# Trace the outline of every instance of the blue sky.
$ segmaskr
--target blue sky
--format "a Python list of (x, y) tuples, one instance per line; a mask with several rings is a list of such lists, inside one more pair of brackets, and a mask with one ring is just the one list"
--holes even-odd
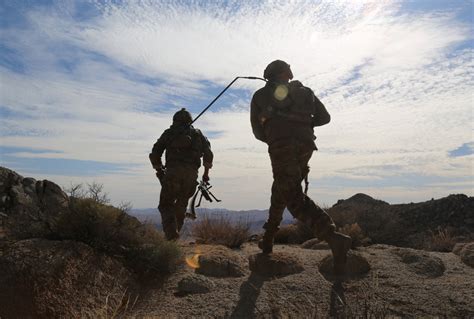
[[(27, 176), (54, 181), (62, 186), (95, 181), (103, 183), (113, 202), (131, 201), (136, 208), (156, 207), (160, 188), (148, 161), (148, 153), (161, 132), (170, 125), (172, 113), (186, 106), (195, 116), (236, 76), (261, 76), (266, 65), (274, 59), (283, 59), (291, 64), (295, 77), (314, 90), (332, 114), (332, 123), (316, 130), (318, 151), (311, 160), (311, 196), (318, 202), (330, 205), (359, 191), (393, 203), (420, 201), (456, 193), (474, 194), (473, 167), (473, 1), (225, 1), (19, 1), (8, 0), (0, 2), (0, 164)], [(240, 80), (195, 124), (210, 138), (216, 158), (211, 177), (218, 195), (223, 199), (221, 206), (232, 209), (266, 208), (269, 203), (271, 172), (266, 147), (252, 136), (249, 123), (249, 103), (253, 92), (263, 84), (259, 81)]]

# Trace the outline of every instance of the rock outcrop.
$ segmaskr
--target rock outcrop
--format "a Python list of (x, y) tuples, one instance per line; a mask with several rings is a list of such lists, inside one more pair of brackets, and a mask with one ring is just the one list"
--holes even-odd
[(37, 237), (46, 238), (53, 237), (57, 230), (59, 220), (66, 214), (70, 213), (69, 206), (69, 198), (61, 189), (58, 185), (47, 180), (39, 181), (32, 178), (24, 178), (20, 175), (6, 168), (0, 167), (0, 214), (5, 238), (33, 238)]
[(399, 249), (397, 253), (401, 258), (401, 261), (408, 266), (410, 270), (419, 275), (429, 277), (437, 277), (442, 276), (446, 268), (442, 260), (438, 257), (434, 256), (428, 252), (421, 251), (412, 249)]
[(328, 211), (338, 226), (357, 223), (373, 243), (393, 245), (416, 248), (427, 248), (428, 239), (439, 230), (448, 231), (451, 236), (465, 240), (473, 239), (474, 229), (474, 197), (469, 197), (461, 194), (448, 196), (444, 198), (417, 203), (391, 205), (385, 202), (374, 199), (364, 194), (357, 194), (346, 200), (340, 200), (332, 207)]
[[(345, 271), (345, 276), (351, 277), (352, 276), (356, 276), (363, 275), (370, 271), (371, 268), (369, 263), (364, 255), (358, 252), (353, 251), (349, 251), (346, 264)], [(323, 274), (331, 276), (334, 275), (334, 263), (332, 254), (327, 256), (322, 260), (320, 264), (319, 269)]]
[[(118, 249), (107, 255), (105, 251), (113, 239), (119, 239), (115, 246), (123, 248), (123, 241), (130, 232), (125, 232), (125, 226), (136, 225), (132, 230), (141, 231), (141, 225), (137, 220), (114, 208), (104, 206), (100, 207), (110, 213), (107, 220), (101, 221), (103, 228), (94, 230), (88, 220), (90, 211), (83, 213), (72, 208), (70, 200), (57, 184), (47, 180), (39, 181), (32, 178), (25, 178), (13, 171), (0, 166), (0, 318), (21, 318), (25, 317), (50, 318), (108, 317), (119, 312), (123, 299), (130, 296), (128, 289), (135, 287), (135, 276), (125, 267), (124, 258), (116, 258)], [(99, 243), (99, 238), (94, 236), (100, 232), (104, 235), (100, 238), (101, 250), (85, 243)], [(76, 236), (81, 232), (86, 235), (80, 238)], [(93, 202), (89, 200), (82, 203), (87, 204)], [(114, 233), (117, 238), (111, 238)], [(121, 220), (116, 221), (112, 216)]]
[(301, 244), (301, 247), (305, 249), (322, 250), (326, 250), (330, 249), (329, 245), (327, 243), (316, 238), (314, 238), (309, 240), (308, 240)]
[(460, 243), (456, 245), (453, 249), (453, 253), (459, 255), (461, 259), (465, 264), (470, 266), (474, 268), (474, 242), (469, 242), (471, 243)]
[(246, 270), (245, 263), (241, 256), (225, 246), (215, 246), (206, 251), (206, 252), (199, 255), (198, 260), (199, 267), (196, 268), (195, 272), (202, 275), (214, 277), (240, 277), (245, 275), (248, 271)]
[(191, 274), (181, 279), (178, 283), (178, 295), (192, 294), (199, 293), (207, 293), (211, 291), (215, 286), (211, 279), (205, 276), (197, 274)]
[(253, 255), (249, 257), (249, 267), (251, 271), (256, 273), (261, 276), (268, 277), (280, 277), (298, 273), (302, 272), (304, 268), (300, 260), (296, 256), (289, 254), (281, 252), (277, 252), (270, 254), (263, 254), (261, 253)]

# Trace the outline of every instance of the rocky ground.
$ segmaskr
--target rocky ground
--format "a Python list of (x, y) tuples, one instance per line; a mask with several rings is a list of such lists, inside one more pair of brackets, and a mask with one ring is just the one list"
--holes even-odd
[[(146, 245), (138, 246), (147, 253), (152, 237), (143, 237), (149, 233), (138, 220), (102, 204), (100, 214), (82, 224), (94, 206), (85, 206), (87, 210), (72, 209), (74, 202), (53, 182), (23, 177), (9, 169), (0, 167), (0, 318), (254, 318), (399, 317), (474, 318), (474, 217), (474, 198), (463, 195), (452, 195), (442, 199), (417, 204), (391, 205), (360, 194), (339, 203), (329, 210), (333, 217), (348, 223), (359, 223), (374, 242), (397, 245), (372, 245), (350, 251), (346, 278), (337, 278), (331, 275), (331, 254), (326, 244), (313, 239), (300, 245), (276, 245), (272, 256), (260, 255), (255, 242), (244, 243), (241, 249), (231, 250), (222, 246), (194, 244), (188, 241), (178, 241), (187, 260), (181, 263), (176, 272), (163, 279), (164, 271), (151, 278), (143, 275), (143, 261), (177, 260), (166, 254), (154, 259), (142, 259), (149, 255), (130, 255), (131, 243), (146, 239)], [(419, 250), (431, 235), (434, 227), (443, 227), (452, 245), (447, 253)], [(153, 254), (166, 251), (162, 246), (156, 245)], [(70, 232), (78, 224), (85, 232)], [(410, 248), (401, 246), (416, 243)]]
[(190, 258), (190, 265), (205, 261), (204, 270), (184, 265), (160, 287), (151, 287), (142, 295), (134, 308), (126, 316), (137, 318), (310, 318), (369, 316), (378, 318), (386, 316), (468, 318), (474, 317), (474, 269), (461, 261), (460, 257), (453, 253), (430, 252), (384, 245), (377, 245), (361, 248), (351, 253), (347, 278), (340, 280), (327, 273), (329, 250), (320, 245), (315, 249), (306, 249), (299, 246), (276, 245), (275, 253), (282, 262), (270, 270), (271, 275), (249, 271), (249, 257), (254, 258), (259, 252), (254, 242), (245, 244), (242, 249), (233, 251), (211, 246), (199, 246), (182, 243), (183, 248)]

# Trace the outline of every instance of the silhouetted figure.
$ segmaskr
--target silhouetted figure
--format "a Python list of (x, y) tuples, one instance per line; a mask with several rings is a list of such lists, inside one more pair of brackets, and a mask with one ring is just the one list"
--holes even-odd
[[(179, 236), (179, 232), (183, 226), (189, 198), (194, 194), (197, 185), (198, 171), (201, 165), (201, 158), (203, 158), (203, 165), (205, 169), (202, 178), (205, 182), (209, 181), (209, 169), (212, 167), (213, 155), (209, 141), (199, 130), (190, 125), (192, 121), (192, 115), (184, 108), (173, 115), (173, 124), (167, 129), (163, 133), (154, 145), (149, 157), (157, 176), (160, 180), (162, 187), (160, 195), (160, 202), (158, 208), (161, 214), (163, 230), (168, 240), (176, 240)], [(165, 152), (166, 166), (163, 166), (161, 159), (163, 152)]]
[(334, 257), (336, 273), (343, 273), (345, 265), (347, 252), (351, 245), (351, 238), (335, 231), (335, 226), (329, 215), (309, 198), (303, 191), (301, 184), (309, 172), (308, 164), (313, 152), (317, 149), (315, 144), (314, 127), (324, 125), (330, 122), (330, 116), (325, 107), (314, 94), (310, 88), (304, 86), (298, 81), (290, 81), (293, 77), (290, 65), (283, 61), (277, 60), (270, 63), (264, 71), (264, 78), (268, 80), (265, 86), (254, 93), (251, 104), (251, 123), (253, 132), (256, 138), (267, 144), (272, 166), (273, 180), (269, 217), (264, 226), (265, 232), (259, 246), (264, 253), (272, 253), (274, 235), (278, 230), (286, 206), (294, 217), (312, 227), (317, 237), (328, 242)]

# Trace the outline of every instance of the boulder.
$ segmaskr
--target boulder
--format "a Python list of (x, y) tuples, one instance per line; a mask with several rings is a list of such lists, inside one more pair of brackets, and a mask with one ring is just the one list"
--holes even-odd
[(96, 252), (87, 245), (72, 241), (54, 241), (43, 239), (28, 239), (9, 244), (0, 250), (0, 298), (0, 318), (54, 318), (109, 317), (118, 309), (125, 297), (129, 296), (126, 292), (131, 279), (131, 275), (120, 262)]
[(453, 253), (459, 256), (461, 251), (465, 247), (467, 243), (456, 243), (452, 250)]
[(58, 223), (62, 216), (70, 212), (69, 207), (69, 198), (61, 189), (58, 185), (47, 180), (37, 181), (32, 178), (24, 178), (15, 172), (0, 166), (0, 204), (1, 222), (6, 237), (20, 239), (38, 237), (53, 237), (57, 229)]
[(459, 255), (464, 263), (469, 266), (474, 267), (474, 242), (469, 243), (465, 244), (461, 251), (460, 250)]
[(262, 276), (269, 277), (280, 277), (302, 272), (304, 268), (299, 259), (295, 256), (291, 254), (280, 252), (275, 253), (267, 254), (258, 253), (260, 254), (251, 255), (249, 258), (249, 267), (251, 271), (256, 273)]
[(326, 250), (330, 249), (329, 245), (326, 242), (318, 240), (319, 239), (314, 238), (305, 242), (300, 246), (305, 249), (322, 250)]
[(187, 294), (202, 293), (206, 293), (210, 291), (215, 288), (215, 284), (208, 278), (204, 276), (196, 274), (190, 274), (185, 277), (178, 282), (178, 293), (183, 295)]
[(396, 254), (400, 257), (402, 262), (408, 265), (409, 269), (415, 273), (422, 276), (431, 277), (437, 277), (443, 275), (446, 268), (443, 261), (439, 258), (427, 252), (418, 250), (410, 249), (405, 249), (401, 248), (396, 251)]
[[(357, 276), (362, 275), (370, 271), (371, 267), (367, 260), (362, 253), (349, 250), (347, 257), (347, 261), (345, 271), (345, 276)], [(323, 259), (320, 264), (319, 268), (320, 272), (326, 275), (334, 275), (334, 266), (332, 253)]]
[(244, 266), (245, 263), (243, 258), (239, 254), (224, 246), (216, 246), (206, 252), (199, 255), (198, 262), (198, 267), (194, 270), (198, 274), (214, 277), (240, 277), (246, 275), (246, 270)]

